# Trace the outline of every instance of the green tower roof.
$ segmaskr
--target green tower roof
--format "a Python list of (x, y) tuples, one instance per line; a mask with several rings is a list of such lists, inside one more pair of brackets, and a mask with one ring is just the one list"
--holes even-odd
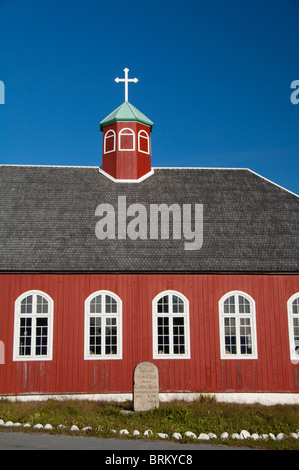
[(100, 128), (102, 132), (103, 128), (115, 122), (119, 122), (136, 121), (149, 126), (151, 131), (154, 123), (136, 108), (131, 104), (127, 101), (126, 101), (111, 113), (103, 120), (100, 123)]

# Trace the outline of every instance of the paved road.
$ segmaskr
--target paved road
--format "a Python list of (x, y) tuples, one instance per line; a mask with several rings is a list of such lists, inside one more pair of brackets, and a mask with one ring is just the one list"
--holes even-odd
[(120, 450), (127, 451), (162, 451), (166, 452), (179, 451), (186, 454), (186, 451), (207, 450), (231, 450), (234, 448), (220, 445), (196, 444), (182, 444), (174, 442), (141, 440), (115, 439), (105, 439), (92, 437), (61, 435), (53, 435), (45, 434), (14, 432), (0, 432), (0, 450), (91, 450), (114, 451)]

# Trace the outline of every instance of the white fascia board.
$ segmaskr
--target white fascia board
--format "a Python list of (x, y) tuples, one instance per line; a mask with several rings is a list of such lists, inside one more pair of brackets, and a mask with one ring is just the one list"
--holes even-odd
[(99, 172), (111, 180), (116, 183), (139, 183), (143, 181), (153, 174), (154, 174), (154, 170), (153, 169), (149, 172), (138, 179), (117, 179), (113, 177), (109, 174), (100, 168), (99, 167)]

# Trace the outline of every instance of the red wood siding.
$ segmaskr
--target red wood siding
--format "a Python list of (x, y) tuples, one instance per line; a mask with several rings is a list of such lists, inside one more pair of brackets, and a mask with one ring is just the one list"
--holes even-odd
[[(149, 151), (150, 149), (150, 129), (148, 126), (135, 122), (117, 122), (105, 127), (103, 133), (102, 167), (102, 169), (116, 179), (138, 179), (151, 171), (151, 155), (138, 151), (138, 133), (142, 130), (148, 134), (149, 138)], [(119, 134), (121, 130), (126, 128), (133, 129), (135, 136), (135, 151), (119, 151)], [(116, 142), (115, 151), (107, 154), (104, 153), (104, 143), (105, 135), (110, 130), (114, 130), (116, 134)]]
[[(109, 393), (132, 392), (132, 380), (134, 367), (141, 361), (153, 361), (159, 368), (160, 392), (190, 391), (195, 392), (299, 392), (299, 365), (291, 362), (289, 347), (287, 301), (294, 293), (299, 292), (299, 277), (294, 275), (125, 275), (63, 275), (55, 274), (33, 275), (12, 274), (0, 276), (0, 339), (5, 345), (5, 364), (0, 364), (0, 394), (65, 393)], [(22, 294), (33, 289), (41, 290), (51, 296), (54, 302), (54, 324), (53, 361), (13, 362), (14, 301)], [(121, 298), (123, 317), (123, 360), (84, 360), (84, 301), (92, 293), (101, 289), (112, 291)], [(152, 299), (163, 290), (177, 290), (189, 298), (191, 359), (153, 360), (152, 343)], [(254, 299), (256, 304), (256, 317), (258, 360), (220, 360), (218, 300), (226, 293), (233, 290), (244, 291)]]

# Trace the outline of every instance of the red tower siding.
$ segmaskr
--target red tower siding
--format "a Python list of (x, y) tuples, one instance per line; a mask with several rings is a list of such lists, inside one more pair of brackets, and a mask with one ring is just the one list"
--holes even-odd
[[(102, 162), (102, 170), (117, 179), (138, 179), (151, 171), (151, 157), (150, 134), (150, 128), (147, 126), (137, 122), (117, 122), (107, 126), (103, 130), (103, 139)], [(133, 130), (135, 134), (135, 151), (130, 151), (127, 150), (123, 151), (119, 150), (119, 132), (126, 127)], [(104, 153), (104, 145), (105, 135), (110, 129), (116, 132), (116, 144), (114, 152)], [(138, 133), (143, 130), (148, 133), (149, 139), (149, 154), (138, 151)]]
[[(109, 393), (132, 392), (132, 380), (134, 367), (141, 361), (155, 362), (159, 370), (160, 392), (188, 391), (193, 392), (299, 392), (299, 365), (291, 362), (289, 348), (287, 301), (295, 293), (299, 291), (299, 277), (294, 275), (156, 275), (129, 274), (109, 275), (44, 274), (33, 275), (12, 274), (0, 276), (0, 339), (5, 345), (5, 364), (0, 364), (0, 395), (78, 393)], [(51, 296), (54, 302), (54, 336), (52, 361), (35, 361), (17, 362), (13, 359), (14, 302), (21, 294), (33, 289), (41, 290)], [(100, 289), (112, 291), (121, 298), (123, 318), (123, 360), (84, 360), (84, 301), (92, 293)], [(152, 343), (152, 300), (158, 293), (169, 289), (179, 291), (189, 299), (191, 359), (165, 359), (153, 360)], [(258, 359), (234, 360), (220, 358), (218, 301), (226, 293), (233, 290), (242, 290), (254, 298), (256, 305), (256, 316)]]

